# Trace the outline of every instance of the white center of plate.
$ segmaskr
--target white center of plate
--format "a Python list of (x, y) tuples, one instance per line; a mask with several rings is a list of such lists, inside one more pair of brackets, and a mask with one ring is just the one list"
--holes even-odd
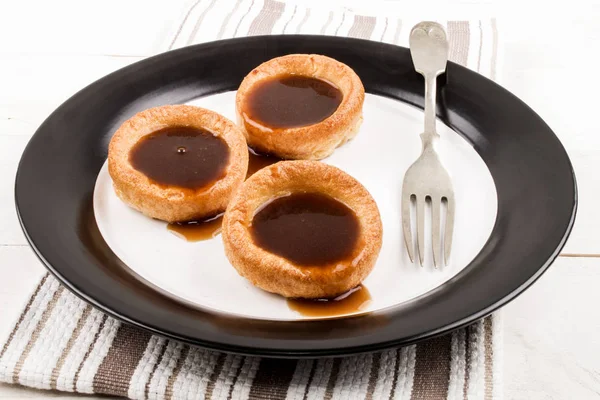
[[(459, 135), (438, 121), (438, 129), (441, 139), (438, 147), (441, 158), (453, 179), (456, 201), (456, 212), (452, 255), (450, 265), (437, 269), (433, 268), (431, 253), (426, 254), (426, 267), (411, 264), (405, 248), (401, 227), (400, 196), (404, 172), (420, 154), (421, 144), (419, 134), (423, 128), (423, 115), (421, 110), (394, 100), (367, 94), (364, 105), (364, 122), (356, 138), (339, 148), (325, 162), (339, 167), (360, 181), (371, 193), (378, 205), (383, 221), (383, 245), (375, 268), (364, 282), (373, 299), (363, 311), (377, 310), (408, 301), (433, 289), (447, 281), (469, 264), (486, 242), (494, 226), (497, 209), (497, 197), (494, 182), (485, 164), (470, 144)], [(202, 242), (187, 242), (167, 230), (166, 223), (151, 219), (128, 207), (116, 197), (106, 162), (97, 179), (94, 196), (94, 212), (100, 232), (115, 254), (132, 270), (154, 287), (174, 298), (196, 307), (213, 309), (225, 313), (272, 320), (292, 320), (305, 318), (288, 308), (286, 300), (256, 288), (237, 273), (225, 256), (221, 236)], [(213, 110), (235, 121), (235, 92), (228, 92), (195, 100), (189, 103)]]

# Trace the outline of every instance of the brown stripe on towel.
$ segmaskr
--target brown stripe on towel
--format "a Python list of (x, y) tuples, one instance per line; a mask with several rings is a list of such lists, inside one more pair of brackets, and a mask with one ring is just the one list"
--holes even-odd
[(313, 361), (311, 365), (311, 370), (304, 391), (303, 400), (307, 400), (307, 395), (308, 397), (310, 387), (313, 382), (315, 375), (315, 373), (317, 369), (318, 361), (314, 360)]
[(239, 378), (242, 373), (243, 367), (248, 357), (240, 357), (239, 360), (239, 365), (236, 366), (235, 374), (230, 385), (228, 389), (228, 393), (227, 400), (232, 400), (233, 391), (237, 382)]
[(221, 373), (218, 378), (215, 386), (215, 390), (219, 389), (217, 398), (222, 398), (224, 393), (227, 393), (227, 400), (231, 394), (235, 384), (241, 371), (242, 364), (244, 356), (230, 354), (226, 356)]
[(295, 372), (298, 361), (293, 359), (276, 359), (264, 358), (261, 361), (250, 391), (250, 398), (281, 399), (285, 399), (289, 385)]
[(386, 17), (385, 20), (385, 24), (384, 29), (380, 38), (379, 41), (383, 42), (384, 37), (386, 32), (388, 28), (388, 17)]
[(131, 379), (144, 353), (150, 339), (151, 335), (148, 331), (138, 329), (126, 324), (122, 324), (119, 328), (110, 348), (106, 356), (100, 365), (93, 379), (93, 387), (94, 393), (115, 395), (125, 397), (127, 397)]
[(80, 373), (85, 363), (89, 357), (106, 323), (108, 316), (104, 314), (98, 327), (93, 339), (88, 348), (76, 371), (73, 381), (72, 391), (75, 392)]
[(179, 26), (177, 31), (172, 40), (169, 46), (170, 51), (173, 47), (176, 40), (180, 34), (188, 19), (191, 13), (199, 4), (202, 0), (197, 0), (190, 8), (186, 14), (183, 20)]
[(13, 371), (12, 382), (17, 384), (19, 380), (19, 375), (22, 369), (24, 363), (33, 347), (38, 340), (39, 336), (52, 312), (57, 302), (64, 290), (64, 286), (59, 286), (53, 295), (36, 326), (26, 346), (20, 356)]
[(392, 386), (390, 392), (389, 399), (393, 399), (395, 394), (398, 380), (399, 369), (399, 365), (401, 354), (401, 349), (397, 349), (395, 353), (394, 370), (392, 381)]
[(331, 400), (339, 372), (341, 362), (341, 358), (334, 359), (327, 386), (324, 397), (324, 400)]
[(307, 8), (304, 16), (302, 20), (296, 29), (295, 34), (299, 34), (302, 28), (309, 18), (310, 16), (310, 9)]
[(92, 311), (92, 307), (88, 303), (85, 307), (82, 314), (78, 320), (75, 328), (71, 335), (56, 364), (51, 373), (50, 388), (55, 390), (57, 386), (57, 382), (60, 371), (63, 366), (65, 361), (73, 346), (79, 337), (80, 333), (86, 322), (88, 317)]
[(485, 400), (491, 400), (493, 397), (493, 346), (493, 342), (492, 327), (493, 321), (491, 316), (484, 320), (484, 335), (485, 372), (484, 376), (485, 386)]
[(296, 400), (299, 400), (300, 396), (304, 397), (310, 376), (313, 370), (314, 361), (309, 359), (307, 360), (298, 360), (294, 374), (288, 388), (287, 396), (285, 397)]
[(228, 400), (236, 400), (240, 398), (242, 391), (243, 393), (247, 389), (249, 393), (252, 388), (252, 384), (261, 363), (261, 359), (257, 357), (248, 356), (241, 359), (239, 370), (229, 389)]
[(449, 21), (447, 24), (448, 32), (449, 50), (449, 59), (464, 66), (467, 65), (470, 41), (470, 29), (468, 21)]
[(490, 78), (496, 82), (497, 61), (498, 49), (498, 33), (496, 17), (491, 19), (492, 35), (492, 52), (491, 65)]
[(217, 36), (217, 39), (222, 39), (225, 30), (231, 18), (240, 5), (242, 0), (237, 0), (235, 5), (227, 15), (223, 21), (219, 30), (219, 32)]
[(375, 27), (376, 21), (376, 17), (369, 17), (365, 16), (355, 15), (353, 24), (348, 32), (348, 36), (357, 38), (370, 39), (370, 38)]
[(211, 399), (217, 380), (221, 373), (223, 369), (226, 357), (226, 354), (220, 352), (217, 360), (216, 365), (209, 379), (206, 390), (205, 399)]
[(152, 380), (157, 369), (161, 363), (169, 342), (168, 340), (164, 340), (159, 351), (159, 353), (155, 363), (150, 374), (149, 375), (145, 385), (145, 390), (144, 395), (147, 400), (149, 397), (149, 391), (151, 383)]
[(378, 399), (389, 398), (392, 388), (394, 372), (396, 365), (395, 366), (397, 352), (396, 349), (381, 351), (380, 355), (378, 377), (374, 389), (373, 398)]
[(292, 15), (290, 18), (285, 24), (283, 28), (282, 33), (286, 33), (285, 32), (290, 22), (292, 21), (296, 14), (297, 10), (297, 4), (294, 8)]
[(274, 0), (265, 0), (263, 7), (259, 13), (252, 22), (248, 32), (248, 36), (268, 34), (272, 32), (274, 26), (283, 14), (285, 8), (285, 4)]
[(402, 21), (399, 19), (398, 18), (396, 29), (393, 38), (393, 42), (394, 44), (398, 44), (399, 43), (399, 39), (402, 28)]
[(373, 392), (375, 388), (377, 382), (379, 378), (380, 365), (381, 357), (381, 352), (379, 352), (374, 354), (371, 366), (370, 376), (368, 385), (366, 399), (369, 400), (373, 400)]
[(212, 1), (209, 5), (202, 13), (196, 22), (192, 31), (187, 41), (187, 45), (188, 45), (192, 44), (199, 29), (206, 15), (212, 8), (216, 2), (216, 0), (212, 0)]
[(336, 29), (334, 35), (337, 36), (340, 29), (344, 23), (345, 21), (346, 16), (346, 12), (344, 11), (342, 14), (342, 19), (339, 26)]
[(243, 21), (248, 14), (249, 14), (252, 9), (252, 8), (254, 5), (254, 0), (252, 0), (250, 6), (244, 15), (241, 17), (236, 26), (236, 28), (234, 32), (233, 37), (236, 37), (240, 26)]
[(451, 343), (451, 335), (445, 335), (440, 337), (434, 338), (423, 342), (417, 345), (413, 387), (411, 400), (445, 399), (448, 394), (448, 390), (450, 375)]
[(334, 14), (331, 10), (328, 15), (328, 18), (324, 26), (321, 28), (320, 33), (322, 35), (324, 34), (329, 26), (333, 20), (334, 16)]
[(185, 345), (182, 350), (172, 374), (170, 375), (168, 380), (167, 385), (165, 392), (165, 399), (170, 400), (173, 398), (173, 389), (174, 385), (178, 378), (182, 368), (188, 356), (190, 350), (190, 346)]
[(21, 314), (14, 328), (10, 334), (0, 353), (0, 360), (7, 350), (13, 339), (22, 322), (29, 311), (34, 300), (37, 296), (49, 276), (49, 273), (46, 273), (43, 277), (33, 293)]

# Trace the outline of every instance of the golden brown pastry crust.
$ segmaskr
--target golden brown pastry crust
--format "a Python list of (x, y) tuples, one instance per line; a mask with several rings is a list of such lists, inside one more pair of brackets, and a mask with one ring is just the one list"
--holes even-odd
[[(244, 136), (238, 127), (231, 121), (215, 112), (194, 106), (180, 105), (168, 105), (145, 110), (135, 115), (120, 126), (112, 138), (109, 146), (108, 163), (109, 173), (113, 181), (114, 188), (119, 198), (133, 208), (150, 217), (170, 222), (187, 221), (209, 217), (224, 211), (230, 199), (245, 178), (248, 162), (248, 151)], [(129, 160), (130, 149), (144, 136), (169, 126), (186, 126), (207, 129), (223, 139), (229, 148), (229, 159), (224, 177), (210, 186), (195, 190), (170, 186), (163, 186), (153, 183), (147, 176), (133, 168)]]
[[(370, 193), (355, 179), (338, 168), (316, 161), (283, 161), (260, 170), (246, 181), (230, 202), (224, 217), (222, 234), (226, 255), (238, 272), (256, 286), (264, 290), (288, 297), (316, 298), (335, 297), (355, 287), (364, 280), (374, 267), (382, 244), (382, 225), (378, 208)], [(339, 262), (334, 265), (322, 267), (309, 267), (297, 266), (284, 258), (269, 252), (256, 245), (253, 241), (249, 227), (258, 208), (270, 200), (295, 191), (319, 192), (330, 196), (344, 203), (354, 211), (359, 221), (360, 229), (356, 255), (352, 260)]]
[[(239, 87), (236, 97), (236, 110), (238, 123), (243, 129), (249, 146), (261, 152), (272, 154), (285, 159), (297, 159), (318, 160), (327, 157), (337, 148), (355, 136), (362, 122), (362, 109), (365, 93), (361, 80), (351, 68), (341, 62), (325, 56), (312, 54), (292, 54), (270, 60), (260, 65), (248, 74)], [(343, 98), (336, 112), (320, 123), (296, 128), (270, 129), (250, 123), (244, 115), (244, 101), (247, 95), (257, 83), (274, 76), (289, 73), (316, 78), (330, 82), (342, 92)]]

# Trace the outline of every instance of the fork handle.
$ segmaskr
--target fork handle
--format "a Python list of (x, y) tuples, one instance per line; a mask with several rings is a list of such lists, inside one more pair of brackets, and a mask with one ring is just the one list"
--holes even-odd
[(423, 150), (430, 148), (432, 148), (439, 137), (439, 135), (436, 131), (436, 83), (437, 74), (429, 73), (423, 75), (425, 79), (424, 123), (424, 131), (421, 135)]

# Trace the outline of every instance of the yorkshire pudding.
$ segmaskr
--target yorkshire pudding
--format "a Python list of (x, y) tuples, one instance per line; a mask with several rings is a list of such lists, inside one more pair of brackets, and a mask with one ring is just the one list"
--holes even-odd
[(295, 159), (318, 160), (327, 157), (337, 148), (355, 136), (362, 122), (362, 108), (364, 100), (364, 88), (360, 79), (350, 67), (334, 59), (325, 56), (312, 54), (293, 54), (272, 59), (260, 65), (248, 74), (239, 87), (236, 97), (236, 108), (238, 123), (243, 129), (249, 146), (260, 152), (274, 155), (284, 159)]
[(316, 161), (281, 161), (257, 172), (242, 185), (229, 204), (224, 217), (222, 234), (226, 255), (238, 272), (256, 286), (264, 290), (293, 298), (332, 298), (344, 293), (360, 284), (374, 268), (382, 243), (382, 225), (377, 205), (367, 190), (355, 179), (338, 168)]
[(108, 156), (108, 167), (115, 191), (119, 198), (133, 208), (150, 217), (170, 222), (188, 221), (209, 217), (224, 211), (232, 195), (245, 178), (248, 162), (248, 152), (245, 139), (241, 131), (233, 122), (214, 112), (194, 106), (173, 105), (153, 108), (140, 112), (122, 124), (111, 139)]

